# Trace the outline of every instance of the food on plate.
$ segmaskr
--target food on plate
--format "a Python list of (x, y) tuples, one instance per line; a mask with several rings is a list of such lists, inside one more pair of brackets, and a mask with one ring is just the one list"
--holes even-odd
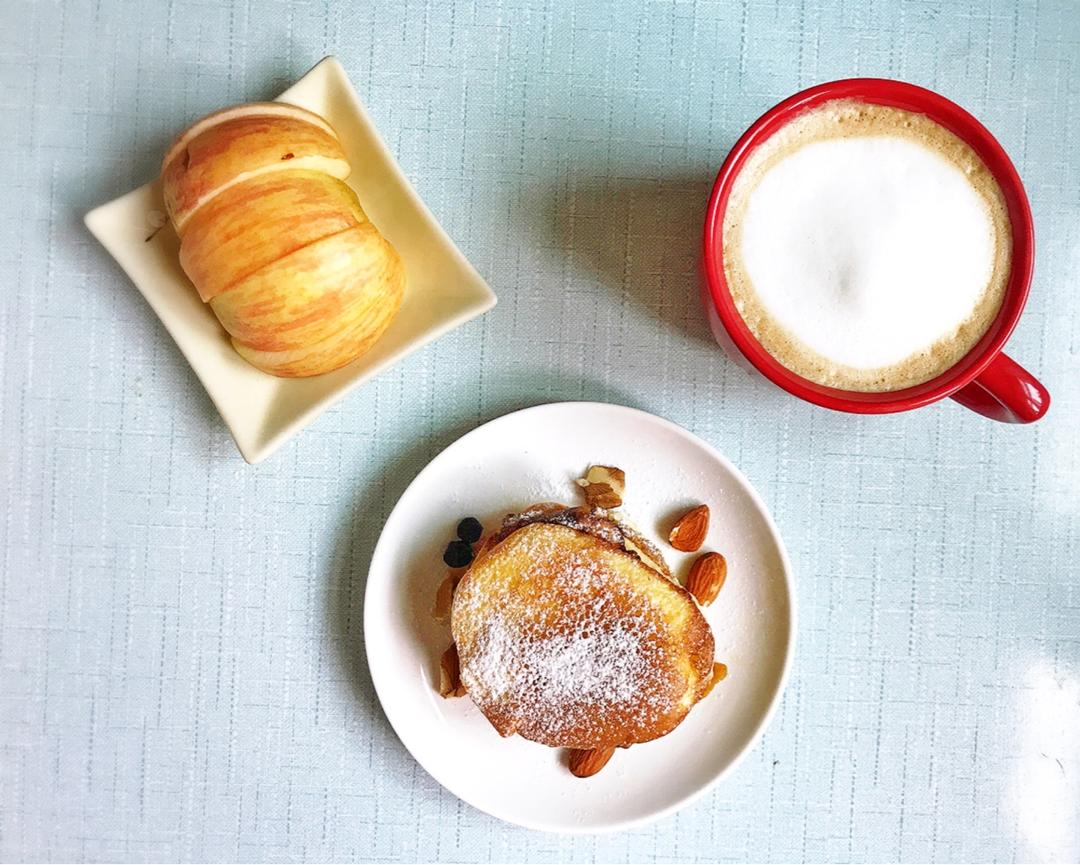
[(161, 177), (165, 207), (180, 238), (180, 262), (204, 302), (209, 304), (241, 356), (262, 371), (287, 378), (316, 375), (342, 367), (368, 351), (395, 318), (403, 298), (406, 271), (395, 249), (371, 222), (351, 188), (344, 181), (351, 169), (336, 132), (325, 119), (312, 112), (282, 103), (256, 103), (225, 109), (198, 120), (175, 140), (164, 159)]
[(710, 520), (710, 511), (708, 505), (702, 504), (693, 508), (681, 516), (670, 531), (668, 539), (671, 546), (677, 550), (685, 552), (695, 552), (701, 548), (707, 536)]
[[(708, 606), (716, 599), (727, 578), (727, 561), (721, 553), (709, 551), (697, 557), (692, 564), (685, 583), (687, 589), (702, 607)], [(707, 537), (710, 523), (710, 511), (708, 505), (700, 504), (686, 512), (676, 521), (667, 538), (672, 547), (683, 552), (696, 552), (701, 549)]]
[(502, 736), (516, 734), (545, 745), (577, 749), (628, 746), (670, 733), (703, 694), (711, 679), (714, 648), (713, 634), (689, 592), (669, 578), (657, 560), (640, 554), (646, 543), (597, 509), (565, 507), (555, 511), (530, 511), (511, 517), (465, 573), (454, 592), (450, 624), (460, 663), (460, 678), (468, 694)]
[(475, 556), (473, 545), (481, 539), (483, 532), (483, 525), (474, 517), (466, 517), (459, 522), (456, 532), (456, 538), (449, 542), (443, 554), (443, 562), (451, 568), (462, 568), (468, 565)]
[(594, 465), (589, 467), (584, 477), (577, 480), (578, 485), (582, 487), (587, 503), (592, 506), (607, 509), (611, 509), (621, 507), (625, 488), (625, 473), (620, 469), (612, 466)]
[(577, 777), (582, 778), (590, 777), (596, 774), (604, 767), (614, 754), (615, 747), (604, 747), (591, 749), (571, 749), (568, 756), (568, 767), (571, 773)]
[(477, 518), (473, 517), (466, 517), (459, 522), (457, 529), (457, 535), (460, 540), (470, 544), (476, 543), (482, 537), (483, 531), (483, 526)]
[(438, 622), (449, 622), (454, 590), (463, 572), (461, 568), (452, 568), (440, 584), (436, 594), (432, 614), (434, 619)]
[(453, 697), (464, 696), (465, 690), (461, 683), (459, 661), (456, 646), (452, 643), (440, 658), (440, 694), (444, 697)]
[(472, 560), (474, 556), (471, 545), (467, 542), (459, 539), (456, 539), (449, 542), (443, 554), (443, 562), (452, 568), (458, 568), (467, 566)]
[(647, 742), (670, 733), (721, 678), (714, 660), (714, 635), (699, 606), (714, 600), (727, 570), (722, 555), (706, 553), (690, 571), (694, 588), (680, 586), (656, 545), (594, 502), (599, 498), (621, 504), (625, 488), (625, 473), (611, 466), (592, 466), (579, 483), (589, 504), (575, 507), (547, 501), (506, 517), (498, 528), (484, 536), (479, 521), (462, 520), (455, 543), (476, 543), (475, 556), (465, 569), (454, 568), (441, 583), (435, 601), (435, 618), (450, 621), (453, 642), (440, 660), (440, 692), (444, 697), (468, 695), (501, 736), (518, 735), (546, 746), (570, 749), (566, 765), (576, 777), (591, 777), (606, 765), (616, 748)]
[(726, 579), (727, 573), (727, 563), (725, 557), (717, 552), (706, 552), (696, 559), (691, 567), (686, 583), (686, 588), (695, 598), (701, 606), (708, 606), (716, 599)]
[(713, 672), (710, 684), (706, 690), (705, 695), (707, 696), (719, 682), (724, 680), (727, 677), (728, 669), (726, 664), (717, 661), (713, 666)]

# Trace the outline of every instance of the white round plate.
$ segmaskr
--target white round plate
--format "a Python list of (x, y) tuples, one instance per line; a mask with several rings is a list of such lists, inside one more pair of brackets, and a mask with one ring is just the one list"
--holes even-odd
[[(721, 778), (756, 741), (777, 703), (786, 678), (793, 642), (794, 611), (788, 559), (775, 527), (761, 500), (737, 469), (708, 444), (670, 422), (638, 410), (612, 405), (580, 402), (543, 405), (509, 414), (473, 430), (443, 451), (412, 482), (388, 518), (374, 553), (366, 590), (364, 626), (367, 654), (376, 691), (395, 731), (420, 764), (447, 789), (482, 811), (525, 827), (560, 832), (595, 832), (622, 829), (669, 813), (701, 794)], [(440, 557), (462, 516), (476, 515), (491, 530), (505, 514), (542, 500), (581, 504), (580, 490), (573, 481), (592, 463), (616, 465), (627, 473), (623, 517), (658, 543), (676, 516), (693, 504), (708, 503), (713, 514), (705, 548), (723, 552), (730, 566), (726, 585), (706, 614), (716, 636), (716, 659), (727, 664), (730, 672), (672, 733), (656, 741), (618, 751), (602, 772), (585, 781), (569, 775), (560, 752), (519, 738), (502, 739), (468, 698), (444, 699), (437, 694), (439, 658), (450, 642), (449, 626), (433, 621), (433, 599), (446, 571)], [(694, 554), (679, 554), (662, 544), (677, 575), (684, 577)]]

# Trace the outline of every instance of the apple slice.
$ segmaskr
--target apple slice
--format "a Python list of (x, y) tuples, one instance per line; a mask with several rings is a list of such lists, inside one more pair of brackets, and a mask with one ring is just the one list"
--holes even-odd
[(378, 337), (400, 306), (404, 285), (404, 269), (397, 253), (370, 222), (315, 241), (261, 268), (209, 302), (213, 310), (236, 344), (256, 352), (284, 352), (303, 349), (358, 326)]
[(298, 106), (282, 102), (263, 102), (259, 103), (246, 103), (221, 109), (204, 116), (192, 124), (183, 132), (175, 138), (165, 156), (162, 164), (168, 164), (190, 141), (210, 128), (232, 120), (253, 116), (270, 117), (282, 117), (309, 122), (321, 128), (335, 138), (338, 138), (336, 131), (321, 115)]
[(304, 170), (272, 172), (228, 188), (199, 208), (187, 224), (180, 250), (180, 264), (198, 290), (203, 301), (208, 302), (257, 270), (315, 241), (368, 221), (353, 190), (340, 180), (320, 172)]
[(199, 120), (179, 137), (167, 154), (162, 167), (163, 194), (167, 210), (181, 238), (193, 215), (212, 198), (230, 187), (263, 173), (284, 170), (313, 169), (343, 180), (351, 171), (339, 139), (327, 122), (317, 115), (300, 108), (277, 103), (256, 103), (227, 109)]
[(397, 306), (372, 306), (369, 316), (353, 323), (350, 328), (333, 334), (321, 341), (305, 347), (280, 351), (265, 351), (251, 348), (233, 339), (233, 347), (242, 357), (258, 369), (279, 377), (305, 377), (327, 373), (347, 365), (367, 352), (389, 326), (395, 315)]

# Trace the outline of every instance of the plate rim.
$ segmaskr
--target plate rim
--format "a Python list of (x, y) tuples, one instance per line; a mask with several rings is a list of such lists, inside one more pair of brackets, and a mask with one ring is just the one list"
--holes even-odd
[[(797, 629), (797, 600), (790, 558), (772, 514), (751, 482), (729, 459), (710, 443), (673, 421), (645, 410), (616, 403), (584, 400), (568, 400), (538, 404), (515, 410), (491, 419), (464, 433), (433, 456), (402, 492), (382, 525), (365, 578), (363, 623), (365, 656), (374, 689), (384, 716), (412, 759), (445, 790), (475, 809), (493, 818), (534, 831), (568, 835), (600, 835), (629, 830), (661, 820), (699, 800), (733, 772), (757, 746), (773, 719), (788, 685), (794, 658)], [(786, 647), (780, 676), (765, 711), (755, 725), (745, 744), (726, 766), (698, 788), (668, 804), (640, 816), (588, 826), (555, 824), (542, 820), (512, 818), (495, 813), (462, 793), (438, 775), (414, 753), (386, 706), (382, 681), (388, 672), (381, 673), (372, 662), (372, 625), (375, 620), (371, 599), (375, 565), (388, 547), (385, 530), (413, 489), (420, 484), (436, 462), (450, 451), (488, 427), (521, 415), (569, 407), (592, 410), (612, 411), (656, 423), (699, 446), (719, 461), (739, 482), (761, 514), (781, 560), (783, 583), (788, 603)]]

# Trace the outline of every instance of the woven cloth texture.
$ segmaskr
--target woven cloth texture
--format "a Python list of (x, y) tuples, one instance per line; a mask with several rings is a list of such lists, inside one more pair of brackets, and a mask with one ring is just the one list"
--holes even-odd
[[(0, 12), (0, 850), (3, 860), (376, 860), (703, 862), (748, 860), (1076, 860), (1080, 855), (1080, 79), (1080, 4), (1063, 0), (983, 3), (832, 0), (697, 2), (486, 0), (235, 3), (4, 0)], [(407, 483), (441, 448), (481, 422), (526, 405), (571, 398), (626, 403), (669, 417), (715, 445), (744, 471), (773, 511), (793, 559), (800, 616), (796, 659), (784, 701), (760, 744), (732, 775), (688, 809), (648, 827), (606, 837), (563, 837), (531, 833), (495, 821), (450, 796), (409, 757), (378, 708), (362, 652), (362, 597), (368, 562), (383, 521)], [(1028, 428), (997, 425), (948, 402), (902, 416), (853, 417), (813, 408), (747, 375), (712, 344), (697, 297), (700, 226), (709, 187), (726, 152), (753, 118), (798, 88), (855, 74), (901, 78), (936, 89), (976, 113), (1010, 152), (1030, 194), (1039, 246), (1032, 296), (1008, 351), (1045, 381), (1055, 399), (1047, 419)], [(273, 97), (324, 55), (337, 54), (417, 191), (500, 297), (500, 306), (381, 374), (257, 468), (243, 464), (210, 401), (148, 305), (81, 224), (85, 211), (152, 178), (167, 141), (192, 118), (226, 104)]]

